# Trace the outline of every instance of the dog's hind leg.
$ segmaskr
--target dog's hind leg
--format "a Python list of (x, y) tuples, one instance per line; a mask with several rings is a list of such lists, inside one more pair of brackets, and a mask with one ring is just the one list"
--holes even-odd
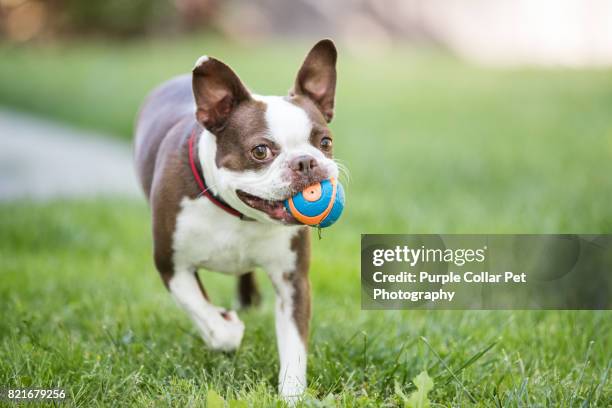
[(168, 282), (168, 287), (173, 296), (188, 314), (197, 327), (204, 340), (211, 348), (224, 351), (233, 351), (240, 345), (244, 332), (244, 325), (235, 312), (215, 306), (209, 301), (202, 285), (195, 271), (176, 271)]
[(248, 308), (254, 306), (258, 306), (261, 301), (261, 297), (258, 286), (256, 280), (254, 272), (247, 272), (246, 274), (242, 275), (238, 278), (237, 293), (238, 291), (238, 298), (241, 308)]

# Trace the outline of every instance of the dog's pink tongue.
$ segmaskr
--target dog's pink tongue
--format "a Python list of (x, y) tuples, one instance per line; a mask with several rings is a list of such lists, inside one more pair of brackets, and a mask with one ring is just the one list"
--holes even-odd
[(281, 219), (285, 218), (286, 211), (285, 210), (283, 206), (276, 206), (271, 210), (272, 214), (271, 214), (274, 218)]
[(289, 223), (293, 222), (295, 220), (293, 216), (288, 212), (286, 210), (284, 206), (285, 205), (278, 205), (273, 208), (269, 213), (271, 217), (280, 220), (282, 220)]

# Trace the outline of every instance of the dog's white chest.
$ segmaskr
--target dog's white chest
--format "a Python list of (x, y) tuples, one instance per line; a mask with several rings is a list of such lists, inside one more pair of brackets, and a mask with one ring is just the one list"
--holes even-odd
[(183, 199), (176, 223), (173, 243), (175, 268), (186, 269), (197, 267), (203, 267), (209, 270), (231, 274), (242, 274), (258, 267), (288, 271), (295, 266), (295, 254), (291, 249), (291, 240), (300, 227), (277, 226), (253, 221), (243, 221), (236, 217), (229, 216), (212, 204), (207, 198), (202, 197), (197, 199)]

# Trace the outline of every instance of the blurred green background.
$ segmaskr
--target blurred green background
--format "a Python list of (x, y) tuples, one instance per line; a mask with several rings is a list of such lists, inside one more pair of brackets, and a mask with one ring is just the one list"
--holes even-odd
[[(337, 109), (332, 125), (336, 157), (348, 167), (347, 207), (341, 222), (313, 242), (314, 311), (307, 406), (397, 406), (413, 388), (411, 379), (425, 368), (436, 382), (430, 399), (441, 406), (609, 406), (611, 402), (610, 312), (361, 312), (359, 294), (359, 246), (361, 233), (609, 233), (612, 229), (612, 69), (582, 68), (489, 67), (467, 62), (438, 47), (400, 43), (380, 47), (354, 44), (348, 39), (339, 42)], [(272, 290), (260, 272), (265, 295), (263, 309), (240, 313), (248, 329), (241, 349), (235, 355), (209, 352), (190, 323), (165, 292), (152, 264), (149, 212), (143, 198), (103, 197), (98, 199), (6, 200), (0, 204), (0, 309), (0, 386), (66, 387), (75, 405), (201, 405), (209, 388), (257, 407), (275, 404), (276, 359), (274, 346)], [(255, 41), (234, 38), (216, 24), (211, 9), (186, 20), (149, 3), (91, 5), (78, 2), (40, 2), (49, 20), (35, 34), (11, 33), (4, 0), (4, 38), (0, 44), (0, 106), (99, 131), (128, 148), (138, 106), (151, 88), (172, 76), (188, 72), (199, 55), (210, 54), (230, 64), (253, 92), (285, 95), (307, 50), (319, 35), (291, 38), (275, 36)], [(233, 279), (206, 272), (203, 279), (216, 304), (233, 306)], [(51, 4), (61, 4), (60, 11), (51, 12)]]
[[(345, 51), (340, 43), (339, 75), (336, 116), (331, 128), (336, 136), (336, 156), (350, 168), (349, 194), (360, 199), (351, 200), (346, 224), (354, 217), (357, 232), (386, 232), (390, 231), (488, 233), (517, 232), (606, 232), (612, 228), (612, 159), (612, 122), (608, 116), (612, 108), (612, 77), (609, 70), (578, 70), (494, 69), (469, 65), (437, 51), (399, 48), (373, 58), (366, 54), (355, 55)], [(251, 89), (262, 94), (285, 94), (291, 85), (298, 68), (311, 43), (304, 41), (241, 45), (207, 35), (169, 40), (139, 40), (128, 44), (93, 41), (22, 47), (4, 46), (0, 72), (0, 103), (85, 127), (99, 129), (129, 142), (139, 104), (153, 87), (172, 76), (188, 72), (199, 55), (214, 55), (231, 65)]]

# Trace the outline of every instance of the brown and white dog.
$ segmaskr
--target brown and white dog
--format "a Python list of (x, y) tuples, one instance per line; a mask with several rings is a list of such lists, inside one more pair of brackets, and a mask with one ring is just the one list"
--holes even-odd
[(309, 231), (295, 221), (282, 205), (284, 200), (312, 184), (338, 175), (338, 167), (332, 158), (332, 135), (327, 126), (333, 115), (336, 80), (336, 48), (331, 40), (322, 40), (312, 48), (298, 72), (294, 85), (287, 96), (261, 96), (251, 93), (228, 66), (216, 59), (204, 56), (198, 59), (191, 76), (185, 75), (168, 81), (152, 92), (141, 109), (136, 128), (135, 156), (138, 175), (152, 209), (155, 264), (168, 290), (189, 315), (209, 347), (226, 351), (237, 349), (243, 336), (244, 325), (236, 313), (213, 305), (199, 280), (197, 269), (201, 267), (239, 277), (238, 288), (240, 303), (246, 307), (259, 299), (253, 272), (258, 266), (266, 271), (276, 291), (276, 334), (280, 361), (279, 392), (286, 400), (295, 401), (306, 388), (307, 343), (310, 314), (310, 293), (308, 275), (310, 250)]

